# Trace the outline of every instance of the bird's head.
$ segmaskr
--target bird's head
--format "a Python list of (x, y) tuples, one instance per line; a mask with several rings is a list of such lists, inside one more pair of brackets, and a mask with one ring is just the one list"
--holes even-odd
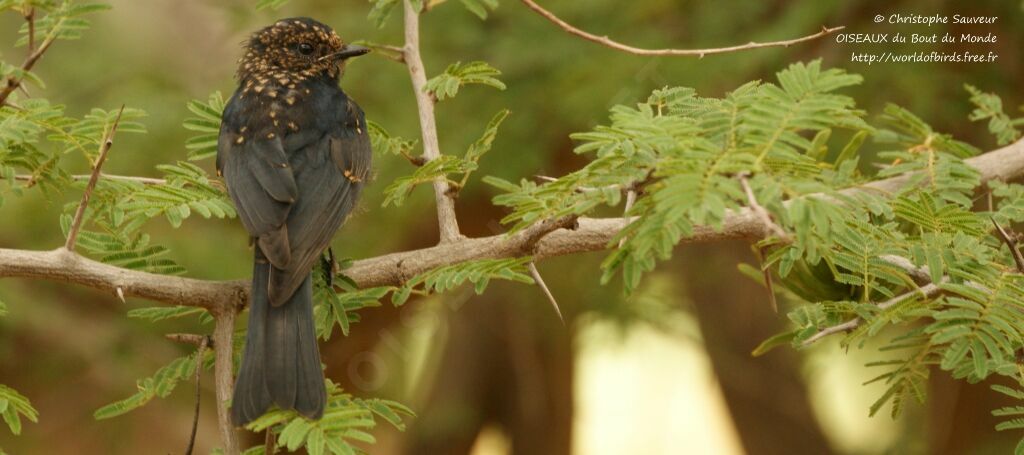
[(344, 43), (331, 27), (310, 18), (300, 17), (283, 19), (254, 33), (245, 45), (245, 52), (239, 63), (238, 76), (240, 80), (254, 79), (287, 81), (293, 83), (320, 76), (325, 76), (336, 79), (341, 75), (346, 59), (370, 52), (368, 48)]

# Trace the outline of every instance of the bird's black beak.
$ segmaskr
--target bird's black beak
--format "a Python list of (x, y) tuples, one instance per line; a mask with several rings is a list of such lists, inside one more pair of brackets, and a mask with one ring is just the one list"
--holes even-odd
[(354, 57), (360, 56), (365, 54), (371, 51), (371, 49), (367, 47), (351, 44), (345, 46), (342, 50), (334, 54), (333, 54), (336, 60), (345, 60)]

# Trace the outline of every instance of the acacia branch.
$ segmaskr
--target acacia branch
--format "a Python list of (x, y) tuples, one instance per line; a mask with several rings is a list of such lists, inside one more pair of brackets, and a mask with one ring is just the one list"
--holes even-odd
[[(913, 298), (919, 297), (927, 299), (933, 297), (941, 292), (941, 288), (937, 285), (933, 283), (929, 283), (919, 288), (877, 304), (878, 310), (884, 310)], [(805, 347), (810, 345), (821, 339), (833, 334), (845, 332), (852, 330), (860, 326), (865, 321), (858, 316), (843, 323), (825, 328), (803, 341), (802, 345)]]
[[(130, 176), (110, 174), (101, 172), (99, 176), (104, 179), (136, 182), (146, 185), (161, 185), (167, 183), (166, 179), (158, 178), (135, 176)], [(15, 175), (15, 180), (28, 182), (26, 186), (30, 187), (34, 185), (37, 180), (37, 176), (22, 174)], [(92, 174), (78, 174), (70, 176), (72, 180), (79, 181), (91, 180)]]
[[(51, 32), (39, 46), (30, 52), (23, 63), (20, 68), (21, 76), (9, 75), (3, 89), (0, 89), (0, 105), (5, 104), (7, 99), (13, 91), (20, 87), (24, 79), (24, 74), (30, 71), (56, 39), (56, 34)], [(28, 23), (33, 24), (33, 20)]]
[[(531, 256), (536, 260), (552, 257), (607, 249), (617, 233), (631, 222), (632, 218), (582, 218), (544, 221), (510, 235), (503, 234), (479, 238), (465, 238), (446, 244), (359, 260), (343, 272), (361, 288), (390, 285), (398, 287), (414, 276), (441, 267), (477, 260)], [(247, 303), (249, 280), (213, 281), (155, 274), (125, 269), (91, 260), (59, 247), (51, 251), (35, 251), (0, 249), (0, 277), (24, 277), (79, 284), (115, 295), (119, 287), (126, 296), (142, 298), (168, 304), (202, 307), (214, 313), (240, 310)], [(681, 239), (682, 243), (705, 243), (734, 239), (763, 239), (768, 233), (761, 219), (749, 208), (727, 211), (721, 230), (706, 226), (695, 226), (691, 234)], [(1003, 148), (966, 160), (967, 164), (979, 171), (982, 180), (1010, 180), (1024, 176), (1024, 139)], [(910, 177), (905, 175), (877, 181), (841, 191), (844, 195), (851, 196), (864, 191), (891, 193), (907, 185)]]
[(101, 141), (99, 155), (93, 169), (89, 180), (83, 193), (82, 200), (78, 206), (68, 233), (65, 248), (70, 251), (74, 251), (78, 234), (84, 220), (84, 214), (93, 191), (98, 181), (102, 166), (113, 144), (113, 138), (115, 134), (125, 107), (123, 104), (110, 128), (104, 135)]
[(704, 55), (726, 53), (768, 47), (787, 47), (794, 44), (817, 39), (845, 28), (841, 26), (831, 28), (823, 26), (820, 32), (794, 39), (760, 43), (752, 41), (746, 44), (726, 47), (701, 49), (650, 49), (640, 48), (620, 43), (605, 36), (600, 36), (589, 33), (573, 26), (531, 0), (521, 0), (527, 7), (556, 25), (568, 33), (610, 48), (632, 54), (647, 56), (695, 56), (703, 59)]
[[(423, 156), (427, 161), (439, 158), (441, 154), (438, 139), (434, 109), (436, 100), (426, 89), (427, 82), (424, 67), (420, 53), (419, 36), (419, 27), (420, 11), (416, 10), (411, 0), (404, 0), (404, 23), (405, 43), (402, 56), (409, 73), (416, 99), (423, 142)], [(454, 242), (464, 237), (460, 232), (454, 207), (454, 201), (449, 184), (443, 176), (433, 181), (441, 244)]]

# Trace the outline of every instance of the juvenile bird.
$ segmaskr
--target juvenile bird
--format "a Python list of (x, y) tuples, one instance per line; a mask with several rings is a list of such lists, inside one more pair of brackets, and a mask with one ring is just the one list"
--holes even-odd
[(347, 59), (367, 53), (368, 48), (344, 43), (331, 28), (311, 18), (288, 18), (255, 32), (246, 43), (237, 73), (238, 87), (224, 109), (218, 145), (217, 170), (224, 179), (239, 216), (255, 247), (248, 334), (232, 402), (232, 417), (235, 425), (244, 425), (261, 415), (273, 404), (316, 420), (324, 413), (326, 395), (313, 319), (311, 270), (355, 204), (371, 168), (371, 148), (363, 112), (338, 86)]

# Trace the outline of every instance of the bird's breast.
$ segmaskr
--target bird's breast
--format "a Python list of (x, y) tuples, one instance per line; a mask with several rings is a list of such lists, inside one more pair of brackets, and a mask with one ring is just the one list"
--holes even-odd
[(271, 78), (249, 79), (240, 86), (233, 101), (237, 103), (234, 110), (238, 115), (229, 126), (229, 133), (236, 135), (234, 140), (238, 145), (251, 140), (273, 140), (279, 137), (284, 143), (285, 152), (290, 152), (298, 149), (321, 136), (327, 131), (331, 108), (324, 101), (333, 98), (320, 87), (307, 79), (297, 82), (293, 79)]

